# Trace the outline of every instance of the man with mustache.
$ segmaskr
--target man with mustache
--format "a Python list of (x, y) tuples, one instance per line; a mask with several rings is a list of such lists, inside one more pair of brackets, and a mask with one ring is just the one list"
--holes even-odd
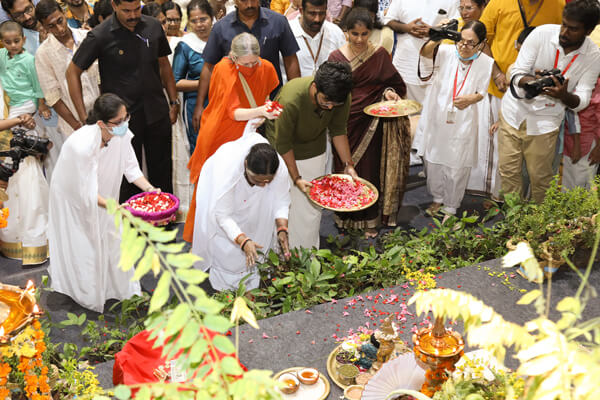
[[(201, 117), (208, 91), (211, 76), (214, 65), (229, 53), (232, 39), (239, 34), (246, 32), (255, 36), (259, 42), (260, 50), (260, 57), (271, 62), (275, 68), (280, 82), (283, 82), (279, 58), (281, 53), (288, 81), (301, 75), (296, 54), (298, 46), (286, 18), (282, 15), (267, 8), (260, 7), (259, 0), (235, 0), (236, 11), (228, 14), (214, 25), (203, 53), (204, 63), (200, 78), (197, 101), (192, 120), (195, 131), (199, 129)], [(279, 87), (271, 94), (272, 98)]]
[[(521, 167), (524, 158), (530, 179), (532, 199), (539, 204), (543, 201), (553, 176), (552, 165), (558, 133), (567, 108), (577, 112), (586, 108), (590, 102), (591, 94), (600, 72), (600, 50), (588, 37), (600, 20), (600, 6), (597, 0), (575, 0), (565, 6), (562, 17), (562, 25), (543, 25), (535, 29), (523, 44), (510, 73), (510, 93), (503, 96), (500, 114), (499, 142), (499, 171), (501, 176), (503, 193), (518, 193), (523, 197)], [(541, 93), (531, 98), (525, 98), (527, 84), (539, 78), (540, 70), (559, 69), (564, 82), (551, 75), (550, 80), (541, 85)], [(535, 94), (529, 91), (529, 97)]]
[(1, 2), (2, 8), (12, 20), (20, 24), (23, 28), (23, 32), (25, 40), (24, 49), (31, 54), (35, 54), (40, 43), (45, 40), (47, 34), (40, 23), (35, 16), (35, 4), (30, 0), (2, 0)]
[(327, 60), (331, 52), (342, 46), (345, 42), (345, 38), (341, 29), (333, 23), (326, 20), (327, 10), (327, 0), (303, 0), (300, 9), (300, 15), (289, 22), (291, 28), (300, 49), (297, 54), (302, 77), (314, 75), (319, 66)]
[(66, 14), (68, 25), (72, 28), (78, 28), (89, 29), (87, 22), (93, 13), (93, 10), (85, 0), (65, 0), (65, 4), (67, 5)]
[[(102, 93), (114, 93), (126, 101), (130, 115), (129, 128), (134, 134), (132, 142), (138, 162), (142, 162), (142, 148), (144, 151), (149, 179), (164, 191), (172, 193), (171, 125), (176, 122), (179, 111), (179, 106), (173, 73), (167, 57), (171, 52), (167, 39), (160, 23), (154, 18), (141, 14), (141, 0), (112, 0), (114, 13), (91, 31), (81, 43), (67, 69), (66, 74), (69, 91), (80, 122), (85, 124), (86, 112), (82, 94), (81, 74), (98, 60), (101, 81), (100, 88)], [(140, 190), (124, 181), (121, 187), (120, 200), (124, 201)], [(163, 92), (163, 85), (168, 95), (168, 103)]]

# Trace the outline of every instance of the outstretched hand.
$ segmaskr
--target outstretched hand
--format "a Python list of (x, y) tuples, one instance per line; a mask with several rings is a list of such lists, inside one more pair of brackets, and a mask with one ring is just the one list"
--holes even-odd
[(251, 240), (248, 240), (245, 244), (243, 250), (246, 256), (246, 265), (249, 270), (258, 260), (258, 255), (257, 250), (262, 248), (264, 247), (260, 245)]

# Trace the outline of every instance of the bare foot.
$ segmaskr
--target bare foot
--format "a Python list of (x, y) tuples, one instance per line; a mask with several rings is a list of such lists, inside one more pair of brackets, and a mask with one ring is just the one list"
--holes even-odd
[(377, 229), (373, 228), (367, 228), (365, 232), (365, 239), (374, 238), (378, 236), (378, 232)]
[(442, 203), (432, 202), (430, 206), (427, 208), (425, 212), (429, 215), (432, 216), (438, 213), (442, 206)]

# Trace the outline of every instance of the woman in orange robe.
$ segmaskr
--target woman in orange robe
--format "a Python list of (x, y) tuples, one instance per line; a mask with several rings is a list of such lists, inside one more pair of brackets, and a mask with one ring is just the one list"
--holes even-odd
[[(203, 165), (210, 156), (223, 144), (237, 139), (241, 137), (248, 120), (255, 118), (265, 118), (272, 119), (277, 117), (278, 111), (268, 111), (266, 104), (269, 94), (280, 84), (275, 69), (270, 62), (259, 57), (260, 51), (257, 39), (249, 33), (243, 33), (236, 36), (232, 41), (230, 54), (215, 65), (212, 73), (209, 90), (209, 103), (202, 115), (200, 128), (195, 149), (188, 164), (190, 172), (190, 181), (196, 185)], [(192, 242), (195, 215), (196, 191), (195, 189), (184, 228), (183, 239)]]

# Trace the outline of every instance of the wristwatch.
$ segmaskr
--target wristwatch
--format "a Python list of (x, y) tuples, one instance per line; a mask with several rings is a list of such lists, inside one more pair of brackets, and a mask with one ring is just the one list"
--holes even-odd
[(169, 103), (170, 106), (179, 105), (180, 105), (180, 103), (178, 99), (177, 99), (173, 101), (170, 100)]

